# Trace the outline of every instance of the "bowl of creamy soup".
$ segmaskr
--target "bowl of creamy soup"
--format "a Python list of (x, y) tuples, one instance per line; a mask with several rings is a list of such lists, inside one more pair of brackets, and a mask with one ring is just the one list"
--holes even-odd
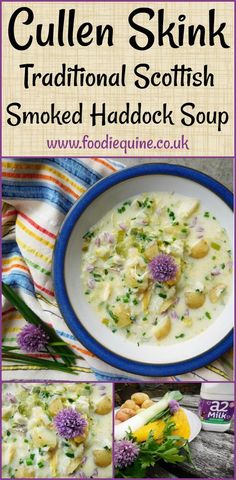
[(55, 290), (60, 309), (68, 325), (80, 340), (99, 357), (117, 367), (145, 375), (166, 375), (188, 371), (215, 359), (232, 344), (233, 313), (232, 243), (233, 229), (232, 195), (225, 187), (207, 176), (188, 168), (170, 165), (150, 164), (126, 169), (100, 181), (80, 199), (66, 218), (58, 238), (54, 259)]

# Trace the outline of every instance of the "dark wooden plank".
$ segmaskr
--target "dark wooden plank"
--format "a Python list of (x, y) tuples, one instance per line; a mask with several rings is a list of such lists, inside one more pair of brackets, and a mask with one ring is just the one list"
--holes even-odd
[(201, 431), (197, 438), (190, 444), (190, 448), (193, 464), (185, 463), (173, 466), (169, 465), (167, 466), (168, 471), (173, 472), (178, 476), (183, 478), (188, 476), (198, 478), (220, 478), (234, 478), (234, 471), (233, 467), (234, 463), (234, 436), (222, 433), (219, 434), (210, 432)]
[(168, 471), (163, 466), (159, 465), (158, 464), (158, 469), (156, 468), (150, 469), (149, 474), (151, 479), (155, 474), (155, 478), (177, 478), (175, 474)]

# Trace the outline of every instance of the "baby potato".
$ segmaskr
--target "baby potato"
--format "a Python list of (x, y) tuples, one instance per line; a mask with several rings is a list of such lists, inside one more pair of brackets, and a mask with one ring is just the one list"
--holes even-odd
[(116, 413), (116, 419), (121, 421), (122, 422), (127, 420), (133, 416), (137, 415), (136, 414), (136, 411), (131, 409), (125, 408), (121, 409)]
[(185, 302), (188, 307), (192, 309), (196, 309), (200, 308), (204, 304), (206, 296), (205, 295), (203, 292), (199, 292), (195, 291), (196, 292), (185, 292)]
[(99, 414), (100, 415), (105, 415), (109, 413), (112, 409), (112, 402), (110, 397), (106, 396), (104, 396), (97, 404), (95, 409), (95, 413)]
[(142, 404), (141, 406), (143, 410), (144, 409), (148, 408), (154, 404), (154, 402), (150, 399), (146, 399)]
[(122, 406), (122, 408), (127, 408), (131, 409), (136, 410), (137, 405), (136, 404), (134, 401), (135, 400), (126, 400)]
[(218, 284), (212, 288), (209, 293), (209, 298), (212, 303), (217, 303), (217, 302), (221, 296), (224, 292), (226, 288), (226, 285), (222, 284)]
[(199, 259), (204, 257), (208, 254), (209, 250), (209, 246), (207, 241), (203, 239), (202, 239), (196, 243), (191, 249), (190, 256), (191, 256), (196, 259)]
[(50, 414), (50, 415), (54, 416), (57, 415), (58, 412), (63, 409), (63, 404), (61, 398), (55, 398), (49, 405), (48, 410)]
[(112, 453), (110, 449), (97, 449), (93, 451), (94, 462), (98, 467), (102, 467), (102, 468), (106, 467), (111, 464), (112, 458)]
[(145, 393), (141, 392), (137, 392), (137, 393), (132, 394), (131, 398), (137, 405), (141, 406), (145, 400), (149, 400), (149, 396)]
[(170, 332), (171, 328), (171, 322), (169, 317), (166, 317), (162, 319), (156, 327), (154, 331), (154, 336), (155, 334), (156, 339), (161, 340), (167, 336)]

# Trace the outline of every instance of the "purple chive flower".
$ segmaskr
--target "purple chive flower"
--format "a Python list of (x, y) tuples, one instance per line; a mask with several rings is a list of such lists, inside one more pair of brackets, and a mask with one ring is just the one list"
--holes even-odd
[(116, 468), (124, 468), (130, 465), (134, 462), (137, 457), (139, 453), (139, 446), (134, 442), (130, 440), (119, 440), (114, 443), (114, 464)]
[(154, 259), (148, 265), (149, 269), (154, 281), (161, 282), (166, 282), (171, 280), (175, 278), (177, 273), (177, 266), (173, 257), (167, 254), (161, 254), (154, 257)]
[(66, 439), (71, 439), (83, 435), (88, 424), (84, 417), (78, 412), (72, 408), (64, 408), (55, 416), (54, 421), (55, 426), (59, 435)]
[(178, 411), (180, 407), (179, 403), (175, 400), (170, 400), (169, 403), (169, 407), (171, 415), (172, 415)]
[(17, 336), (17, 343), (21, 350), (28, 353), (39, 352), (49, 343), (50, 339), (49, 337), (40, 326), (38, 326), (31, 324), (27, 324), (21, 331)]

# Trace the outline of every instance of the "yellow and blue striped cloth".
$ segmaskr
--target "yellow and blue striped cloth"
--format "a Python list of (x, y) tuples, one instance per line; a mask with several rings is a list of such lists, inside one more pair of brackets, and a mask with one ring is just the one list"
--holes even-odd
[[(3, 226), (3, 244), (2, 249), (3, 261), (2, 270), (4, 282), (14, 287), (25, 301), (44, 320), (51, 324), (57, 332), (84, 360), (78, 360), (77, 367), (79, 375), (78, 380), (136, 380), (142, 378), (115, 369), (101, 361), (83, 347), (68, 329), (58, 309), (55, 299), (51, 274), (52, 260), (52, 253), (59, 228), (66, 214), (78, 198), (92, 185), (100, 179), (124, 167), (121, 163), (111, 160), (96, 158), (49, 158), (47, 159), (6, 159), (2, 160)], [(169, 377), (165, 380), (178, 381), (182, 380), (195, 381), (201, 381), (205, 380), (220, 381), (232, 379), (232, 368), (231, 351), (221, 359), (208, 366), (191, 373), (174, 377)], [(22, 366), (5, 363), (3, 367), (3, 380), (28, 380), (32, 379), (43, 380), (72, 380), (74, 376), (65, 373), (40, 369), (36, 367)], [(3, 342), (8, 345), (15, 345), (17, 334), (25, 323), (23, 317), (10, 305), (4, 299), (3, 310)], [(46, 358), (48, 354), (39, 354)]]

